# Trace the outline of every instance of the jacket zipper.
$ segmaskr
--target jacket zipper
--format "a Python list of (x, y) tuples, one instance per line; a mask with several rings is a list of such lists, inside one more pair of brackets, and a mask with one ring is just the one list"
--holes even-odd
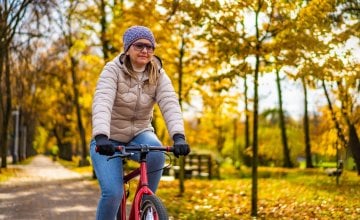
[(138, 86), (137, 91), (137, 101), (135, 107), (135, 114), (132, 120), (132, 124), (131, 128), (132, 130), (131, 132), (134, 136), (134, 124), (137, 117), (137, 112), (141, 97), (142, 92), (143, 80), (145, 74), (144, 74), (141, 79), (137, 81), (138, 83), (137, 88)]

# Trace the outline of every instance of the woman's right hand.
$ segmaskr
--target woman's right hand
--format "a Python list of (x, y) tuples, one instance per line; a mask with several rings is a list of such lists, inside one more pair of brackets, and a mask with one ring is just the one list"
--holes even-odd
[(115, 151), (114, 147), (112, 143), (108, 138), (106, 135), (100, 134), (95, 137), (96, 143), (96, 153), (97, 151), (100, 155), (104, 155), (111, 156), (115, 153)]

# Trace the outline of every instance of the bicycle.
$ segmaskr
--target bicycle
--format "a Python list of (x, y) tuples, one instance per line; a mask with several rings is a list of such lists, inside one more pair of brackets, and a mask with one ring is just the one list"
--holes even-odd
[[(140, 145), (134, 146), (119, 146), (115, 147), (115, 152), (121, 152), (121, 154), (118, 154), (108, 157), (107, 161), (116, 158), (128, 159), (130, 157), (135, 153), (131, 152), (126, 152), (125, 149), (128, 151), (136, 151), (140, 152), (140, 166), (126, 174), (124, 172), (123, 179), (124, 194), (119, 206), (119, 210), (117, 218), (119, 220), (126, 220), (126, 202), (129, 195), (126, 189), (126, 184), (131, 180), (138, 176), (140, 176), (136, 191), (135, 192), (134, 199), (132, 203), (131, 208), (129, 219), (133, 220), (147, 220), (151, 219), (158, 220), (167, 220), (168, 216), (167, 211), (164, 205), (161, 201), (151, 190), (148, 186), (147, 169), (146, 163), (147, 154), (151, 151), (173, 152), (175, 148), (171, 147)], [(98, 152), (98, 149), (95, 150)]]

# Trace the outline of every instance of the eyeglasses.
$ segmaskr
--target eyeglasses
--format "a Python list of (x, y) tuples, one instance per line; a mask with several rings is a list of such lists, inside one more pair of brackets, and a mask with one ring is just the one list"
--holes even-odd
[(132, 45), (136, 51), (143, 51), (144, 48), (146, 48), (146, 51), (149, 53), (153, 53), (154, 51), (154, 47), (150, 44), (142, 43), (138, 42), (140, 43), (136, 43), (132, 44)]

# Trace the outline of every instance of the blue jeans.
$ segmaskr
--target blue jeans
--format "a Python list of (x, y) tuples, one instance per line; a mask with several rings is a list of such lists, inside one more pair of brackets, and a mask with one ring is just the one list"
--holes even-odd
[[(107, 157), (99, 154), (95, 152), (96, 141), (92, 140), (90, 144), (90, 154), (92, 162), (101, 190), (101, 196), (98, 205), (96, 216), (96, 220), (112, 220), (116, 218), (120, 202), (124, 193), (123, 190), (123, 163), (121, 158), (118, 158), (107, 161)], [(150, 152), (147, 156), (147, 163), (149, 188), (155, 193), (162, 175), (162, 171), (165, 161), (164, 153), (160, 152)], [(161, 146), (161, 143), (153, 132), (149, 131), (145, 131), (132, 139), (127, 145), (146, 144), (152, 146)], [(140, 157), (139, 153), (137, 153), (130, 159), (139, 161)], [(125, 144), (116, 141), (112, 141), (115, 146)]]

